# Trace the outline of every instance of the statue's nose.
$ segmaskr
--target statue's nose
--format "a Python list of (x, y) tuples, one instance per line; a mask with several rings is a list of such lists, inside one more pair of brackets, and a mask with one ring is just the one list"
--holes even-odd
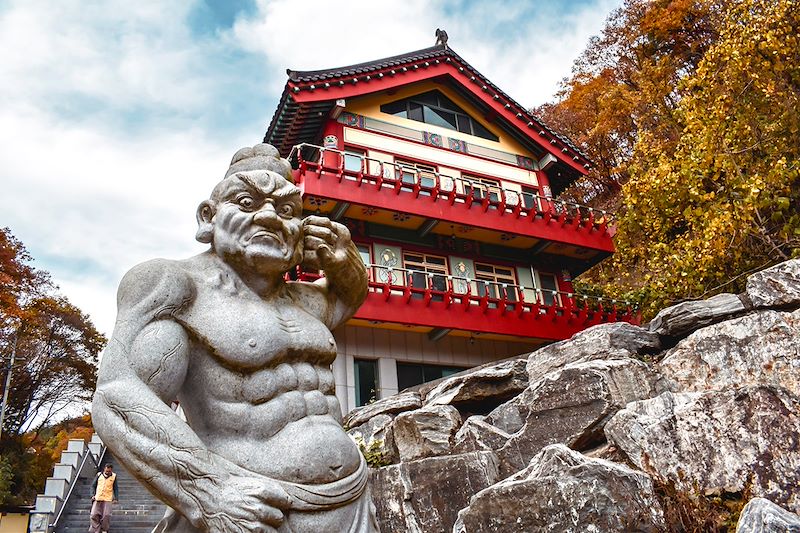
[(271, 203), (266, 203), (263, 207), (256, 212), (253, 217), (254, 222), (265, 227), (280, 227), (282, 224), (280, 218), (277, 214), (274, 207)]

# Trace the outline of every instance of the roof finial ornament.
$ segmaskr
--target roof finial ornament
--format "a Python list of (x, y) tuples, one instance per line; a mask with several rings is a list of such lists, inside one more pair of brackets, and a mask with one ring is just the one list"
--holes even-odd
[(435, 33), (436, 39), (435, 46), (442, 45), (446, 49), (448, 48), (447, 44), (448, 40), (448, 36), (446, 31), (442, 29), (437, 28)]

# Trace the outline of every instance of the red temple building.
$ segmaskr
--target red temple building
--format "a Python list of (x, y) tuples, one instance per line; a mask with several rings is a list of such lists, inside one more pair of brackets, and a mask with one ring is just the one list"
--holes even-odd
[(303, 191), (305, 214), (323, 214), (348, 226), (369, 271), (370, 291), (366, 301), (351, 321), (335, 332), (339, 354), (334, 364), (337, 394), (345, 411), (403, 389), (485, 363), (529, 352), (541, 345), (566, 338), (596, 323), (636, 320), (635, 311), (625, 304), (575, 295), (571, 280), (614, 252), (612, 217), (607, 212), (559, 200), (559, 194), (589, 170), (591, 163), (578, 148), (527, 111), (446, 46), (437, 46), (397, 56), (345, 67), (309, 72), (288, 71), (289, 79), (264, 139), (293, 162), (295, 181)]

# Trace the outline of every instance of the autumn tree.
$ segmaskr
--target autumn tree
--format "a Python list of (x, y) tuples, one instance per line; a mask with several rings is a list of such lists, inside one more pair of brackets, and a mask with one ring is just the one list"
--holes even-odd
[(682, 299), (706, 297), (716, 292), (741, 290), (746, 273), (800, 254), (800, 198), (798, 178), (798, 96), (800, 92), (800, 48), (797, 42), (799, 4), (786, 0), (629, 0), (610, 18), (605, 30), (576, 63), (574, 76), (566, 82), (560, 101), (543, 110), (553, 121), (573, 124), (570, 132), (599, 163), (591, 187), (577, 190), (588, 199), (614, 198), (619, 215), (616, 257), (589, 272), (586, 281), (604, 285), (608, 294), (638, 297), (646, 306), (645, 318), (663, 306)]
[[(88, 316), (58, 293), (48, 274), (31, 267), (32, 259), (21, 242), (14, 238), (8, 229), (0, 229), (0, 337), (0, 358), (3, 370), (0, 393), (4, 392), (7, 374), (11, 372), (11, 381), (0, 443), (0, 452), (4, 460), (0, 466), (0, 489), (11, 487), (11, 495), (29, 494), (40, 488), (32, 485), (43, 480), (54, 461), (49, 455), (43, 458), (29, 452), (41, 445), (39, 435), (42, 428), (49, 427), (67, 408), (88, 402), (95, 387), (97, 361), (106, 338), (95, 329)], [(12, 351), (15, 356), (15, 365), (10, 366)], [(13, 473), (9, 481), (9, 469)]]

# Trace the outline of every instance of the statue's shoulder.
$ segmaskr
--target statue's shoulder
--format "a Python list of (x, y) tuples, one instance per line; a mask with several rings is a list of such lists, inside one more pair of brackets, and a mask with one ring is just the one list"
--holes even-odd
[(174, 310), (184, 306), (194, 299), (195, 287), (190, 271), (190, 265), (185, 261), (179, 261), (163, 259), (154, 259), (135, 266), (125, 274), (120, 284), (118, 294), (118, 306), (120, 310), (145, 307), (159, 315), (161, 310)]

